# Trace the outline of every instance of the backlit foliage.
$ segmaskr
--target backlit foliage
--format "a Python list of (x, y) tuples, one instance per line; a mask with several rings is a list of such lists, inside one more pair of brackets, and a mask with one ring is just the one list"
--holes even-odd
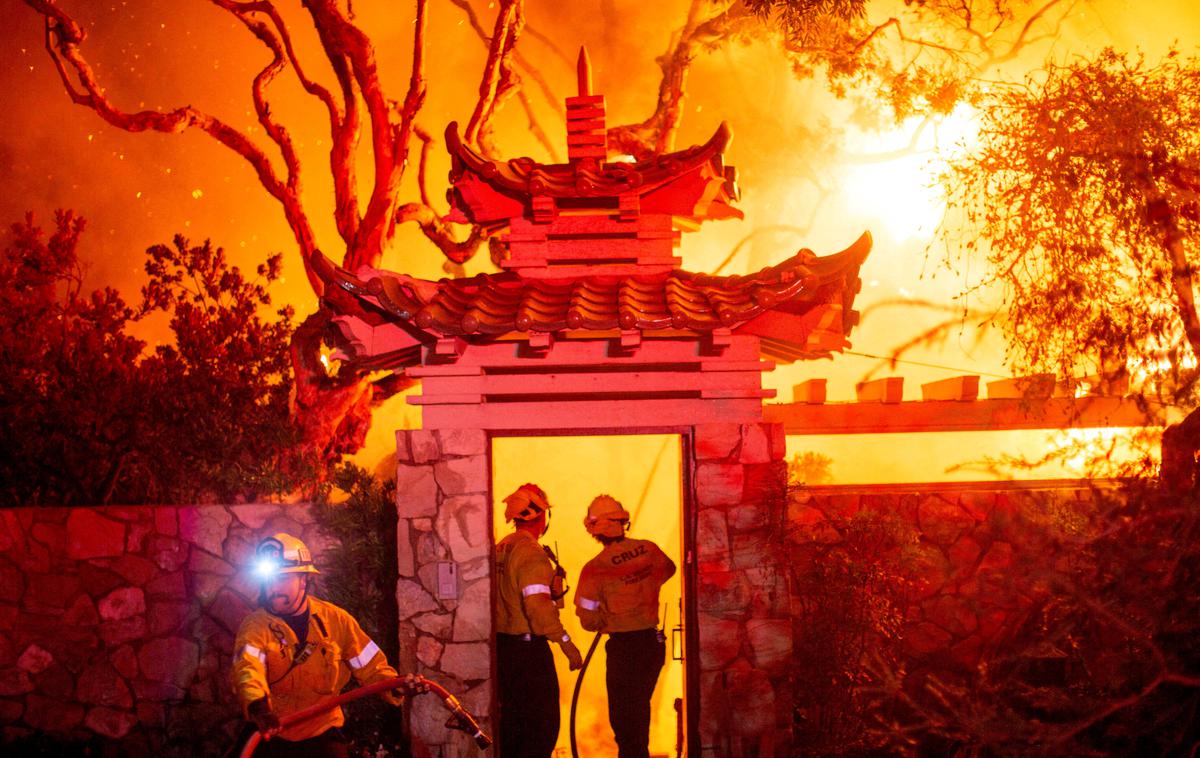
[(1173, 373), (1171, 386), (1184, 384), (1180, 369), (1193, 365), (1200, 348), (1200, 323), (1195, 310), (1193, 269), (1198, 259), (1196, 190), (1200, 187), (1200, 72), (1195, 61), (1172, 55), (1155, 65), (1108, 50), (1095, 58), (1050, 66), (1019, 87), (998, 89), (983, 112), (979, 147), (955, 162), (945, 179), (953, 203), (967, 227), (947, 230), (948, 238), (972, 248), (978, 236), (996, 280), (1005, 285), (1006, 299), (1003, 316), (1015, 367), (1073, 375), (1123, 368), (1127, 362)]

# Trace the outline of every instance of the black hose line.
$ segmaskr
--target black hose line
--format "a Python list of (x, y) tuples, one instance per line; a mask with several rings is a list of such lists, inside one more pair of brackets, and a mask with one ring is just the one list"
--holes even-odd
[(571, 703), (569, 729), (572, 758), (579, 758), (576, 740), (576, 713), (579, 696), (586, 671), (603, 633), (597, 632), (594, 636), (577, 677)]

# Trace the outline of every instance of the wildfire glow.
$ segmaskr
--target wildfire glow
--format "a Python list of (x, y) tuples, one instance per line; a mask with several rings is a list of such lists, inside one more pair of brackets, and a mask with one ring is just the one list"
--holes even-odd
[(846, 149), (861, 156), (860, 162), (847, 170), (842, 184), (843, 192), (855, 206), (870, 208), (880, 229), (899, 242), (931, 236), (945, 210), (944, 196), (935, 181), (946, 159), (957, 151), (966, 149), (973, 141), (976, 128), (975, 111), (967, 106), (961, 106), (948, 116), (929, 122), (919, 118), (909, 119), (891, 131), (881, 134), (857, 134), (848, 137)]

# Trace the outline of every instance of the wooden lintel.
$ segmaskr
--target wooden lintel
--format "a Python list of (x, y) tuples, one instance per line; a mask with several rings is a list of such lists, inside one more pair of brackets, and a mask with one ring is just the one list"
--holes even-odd
[(447, 359), (454, 360), (461, 356), (465, 351), (467, 343), (461, 337), (442, 337), (437, 340), (433, 348), (433, 354), (443, 360)]
[(793, 390), (793, 400), (796, 403), (811, 404), (825, 404), (827, 396), (827, 380), (823, 378), (816, 378), (794, 385)]
[(884, 409), (876, 402), (815, 405), (796, 402), (789, 404), (768, 404), (764, 406), (764, 419), (783, 424), (787, 435), (861, 434), (1083, 428), (1163, 426), (1164, 420), (1158, 413), (1144, 411), (1133, 398), (1090, 397), (1070, 398), (1051, 397), (1041, 399), (1005, 398), (970, 401), (913, 401), (897, 403)]
[(880, 402), (890, 404), (900, 403), (903, 398), (903, 377), (886, 377), (880, 379), (856, 383), (856, 397), (859, 402)]
[(1024, 398), (1038, 399), (1051, 397), (1055, 391), (1056, 382), (1053, 374), (1038, 374), (1029, 376), (1011, 378), (986, 383), (987, 395), (989, 399)]
[(633, 402), (620, 400), (557, 402), (553, 401), (521, 403), (424, 405), (421, 412), (423, 428), (470, 428), (491, 430), (568, 429), (578, 430), (694, 426), (700, 418), (706, 423), (756, 423), (762, 420), (763, 401), (758, 398), (708, 400), (698, 399), (688, 400), (642, 400)]
[(965, 375), (922, 384), (922, 399), (927, 401), (938, 400), (971, 401), (978, 399), (980, 377), (976, 375)]

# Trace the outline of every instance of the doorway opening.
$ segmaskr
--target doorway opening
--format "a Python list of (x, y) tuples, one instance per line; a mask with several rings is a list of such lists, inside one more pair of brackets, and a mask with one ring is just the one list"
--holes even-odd
[[(550, 529), (541, 541), (554, 550), (567, 573), (568, 592), (559, 616), (570, 635), (585, 656), (595, 635), (582, 629), (575, 613), (574, 592), (581, 568), (602, 548), (587, 532), (582, 524), (589, 502), (599, 494), (609, 494), (621, 502), (631, 515), (630, 536), (654, 541), (676, 565), (677, 571), (660, 592), (659, 622), (667, 637), (667, 657), (651, 702), (650, 756), (676, 756), (678, 733), (687, 734), (683, 708), (676, 710), (676, 699), (682, 701), (686, 692), (684, 650), (685, 582), (683, 434), (658, 434), (518, 437), (493, 436), (491, 442), (491, 483), (493, 496), (493, 532), (497, 540), (512, 530), (505, 522), (500, 499), (527, 481), (543, 487), (553, 508)], [(607, 714), (605, 645), (602, 638), (587, 667), (576, 710), (575, 733), (581, 755), (598, 758), (618, 755)], [(570, 706), (577, 679), (556, 649), (555, 660), (559, 680), (561, 725), (555, 756), (570, 757)]]

